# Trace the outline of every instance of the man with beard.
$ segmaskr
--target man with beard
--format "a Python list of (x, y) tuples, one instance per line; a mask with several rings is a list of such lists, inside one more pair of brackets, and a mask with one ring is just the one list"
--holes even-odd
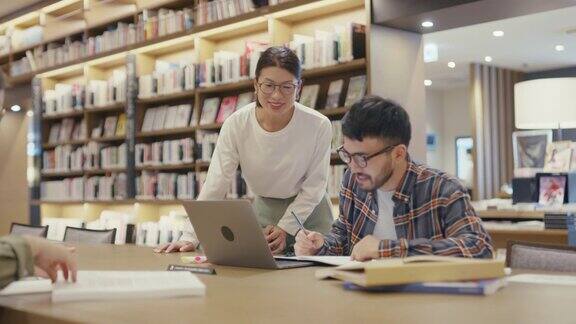
[(454, 177), (413, 161), (407, 152), (411, 136), (411, 125), (407, 112), (396, 103), (374, 96), (368, 96), (353, 105), (342, 121), (344, 144), (338, 150), (339, 157), (349, 166), (343, 178), (339, 201), (340, 216), (333, 224), (330, 234), (325, 235), (304, 229), (297, 232), (295, 250), (296, 255), (351, 255), (352, 259), (362, 261), (379, 258), (402, 257), (425, 254), (477, 258), (491, 258), (494, 252), (490, 238), (470, 203), (470, 198), (465, 187)]

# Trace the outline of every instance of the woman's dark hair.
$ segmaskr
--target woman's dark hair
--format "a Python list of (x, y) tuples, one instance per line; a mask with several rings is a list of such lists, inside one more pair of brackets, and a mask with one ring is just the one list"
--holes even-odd
[(350, 111), (343, 117), (342, 124), (342, 131), (343, 135), (351, 139), (362, 141), (364, 137), (371, 137), (380, 138), (393, 144), (403, 144), (408, 146), (411, 139), (411, 124), (407, 112), (398, 104), (390, 100), (384, 99), (378, 96), (366, 96), (352, 105)]
[(269, 67), (278, 67), (283, 69), (291, 73), (296, 79), (300, 80), (301, 76), (301, 66), (300, 61), (297, 55), (290, 49), (281, 45), (276, 47), (270, 47), (263, 52), (260, 57), (257, 63), (255, 72), (256, 76), (256, 79), (258, 79), (263, 69)]

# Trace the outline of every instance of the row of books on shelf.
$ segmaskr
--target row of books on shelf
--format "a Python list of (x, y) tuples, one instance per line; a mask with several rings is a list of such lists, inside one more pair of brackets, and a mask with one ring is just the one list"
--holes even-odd
[(48, 140), (49, 144), (57, 143), (72, 140), (82, 140), (87, 138), (87, 132), (86, 123), (85, 119), (77, 120), (70, 118), (65, 118), (60, 122), (56, 122), (52, 124), (49, 129)]
[[(26, 55), (12, 63), (10, 67), (10, 76), (16, 76), (66, 63), (116, 49), (155, 39), (164, 36), (189, 30), (195, 25), (202, 25), (254, 11), (253, 0), (215, 0), (213, 1), (202, 1), (196, 6), (196, 10), (185, 8), (178, 10), (163, 8), (156, 10), (145, 9), (137, 17), (135, 23), (118, 22), (99, 35), (80, 39), (78, 35), (67, 36), (62, 42), (54, 42), (26, 51)], [(19, 40), (17, 48), (29, 47), (42, 43), (43, 31), (42, 26), (33, 26), (19, 33), (23, 36), (0, 36), (0, 53), (9, 53), (11, 44)], [(255, 1), (258, 6), (268, 5), (268, 1)], [(286, 0), (270, 0), (270, 6)]]
[(51, 150), (47, 150), (43, 151), (43, 172), (62, 172), (105, 169), (114, 168), (122, 168), (126, 167), (126, 144), (122, 144), (118, 146), (109, 146), (94, 142), (90, 142), (83, 146), (75, 147), (71, 145), (60, 145)]
[(40, 188), (42, 200), (47, 201), (53, 200), (60, 201), (80, 201), (85, 200), (89, 201), (110, 200), (117, 200), (126, 199), (127, 195), (127, 179), (124, 173), (114, 173), (109, 176), (95, 176), (87, 178), (80, 177), (68, 178), (62, 180), (46, 181), (41, 182)]
[[(184, 174), (178, 173), (150, 172), (144, 171), (141, 176), (136, 177), (136, 198), (146, 200), (164, 200), (185, 199), (183, 200), (195, 199), (201, 190), (206, 178), (207, 172), (189, 172)], [(236, 171), (236, 176), (233, 177), (226, 197), (230, 199), (244, 198), (253, 196), (242, 176), (240, 171)]]
[(13, 26), (8, 25), (5, 31), (4, 35), (0, 35), (0, 55), (4, 55), (9, 53), (12, 50), (16, 51), (23, 48), (27, 48), (41, 43), (43, 39), (44, 31), (44, 27), (39, 25), (32, 26), (25, 28), (17, 28)]
[(138, 15), (135, 23), (118, 22), (100, 35), (88, 37), (84, 40), (74, 40), (74, 37), (66, 37), (62, 44), (54, 43), (47, 44), (45, 49), (40, 46), (26, 52), (26, 56), (12, 63), (10, 74), (15, 76), (46, 68), (102, 53), (168, 35), (189, 30), (193, 27), (193, 11), (190, 7), (178, 10), (162, 8), (157, 10), (146, 9)]
[(110, 115), (96, 120), (94, 128), (92, 128), (91, 133), (91, 138), (95, 139), (100, 138), (104, 138), (118, 136), (125, 136), (126, 132), (126, 117), (125, 113), (121, 113), (118, 115)]
[(366, 30), (365, 25), (353, 22), (349, 22), (345, 24), (336, 24), (333, 31), (315, 30), (314, 36), (295, 34), (293, 36), (293, 40), (289, 43), (289, 47), (294, 50), (299, 58), (304, 69), (309, 69), (328, 66), (350, 61), (354, 59), (366, 58)]
[(246, 92), (239, 95), (227, 96), (222, 98), (216, 97), (207, 98), (203, 100), (202, 111), (199, 125), (207, 125), (215, 123), (222, 123), (237, 110), (253, 102), (254, 98), (254, 92)]
[[(310, 108), (317, 109), (332, 109), (340, 107), (349, 107), (355, 102), (361, 99), (366, 94), (367, 84), (366, 74), (351, 77), (348, 79), (339, 79), (331, 81), (326, 92), (326, 96), (321, 98), (319, 94), (324, 93), (321, 89), (323, 85), (319, 83), (309, 84), (303, 86), (300, 94), (299, 103)], [(344, 89), (345, 83), (347, 86), (346, 92)]]
[(145, 111), (143, 121), (141, 128), (141, 132), (149, 132), (159, 130), (163, 130), (179, 128), (184, 128), (190, 126), (195, 126), (196, 120), (196, 115), (194, 112), (193, 105), (189, 104), (181, 104), (183, 105), (171, 106), (162, 106), (149, 108)]
[(80, 111), (86, 108), (95, 108), (125, 102), (126, 100), (126, 73), (120, 70), (113, 70), (111, 77), (106, 80), (89, 80), (87, 86), (80, 84), (71, 84), (57, 83), (53, 89), (45, 90), (43, 95), (44, 109), (44, 114), (48, 116), (76, 111)]
[(154, 73), (142, 75), (138, 79), (138, 98), (147, 98), (164, 95), (172, 94), (194, 89), (196, 88), (196, 65), (190, 62), (181, 61), (183, 62), (174, 63), (162, 60), (156, 60), (155, 62)]
[(195, 154), (194, 153), (195, 148), (196, 148), (194, 140), (190, 138), (183, 138), (185, 139), (170, 140), (152, 143), (141, 143), (135, 145), (135, 162), (136, 166), (149, 166), (170, 165), (174, 165), (186, 163), (193, 163)]

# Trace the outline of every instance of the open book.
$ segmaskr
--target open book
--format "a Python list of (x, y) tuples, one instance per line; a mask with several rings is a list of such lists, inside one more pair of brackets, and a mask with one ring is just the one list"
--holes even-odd
[(134, 298), (158, 298), (188, 296), (197, 296), (205, 294), (205, 285), (192, 273), (185, 271), (78, 271), (77, 283), (59, 281), (55, 284), (52, 296), (52, 302), (62, 302), (88, 300), (104, 300)]
[(316, 277), (320, 279), (333, 278), (350, 282), (363, 287), (421, 282), (455, 281), (499, 278), (505, 276), (503, 260), (487, 259), (478, 259), (451, 257), (425, 255), (402, 258), (373, 260), (368, 262), (348, 263), (334, 268), (317, 270)]

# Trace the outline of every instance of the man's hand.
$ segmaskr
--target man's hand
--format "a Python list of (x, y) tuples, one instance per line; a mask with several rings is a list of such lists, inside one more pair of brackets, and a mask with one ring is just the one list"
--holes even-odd
[(176, 241), (178, 242), (168, 243), (164, 244), (154, 249), (154, 252), (158, 253), (185, 252), (190, 252), (195, 251), (197, 245), (193, 242), (187, 241)]
[(57, 279), (57, 274), (58, 270), (62, 270), (65, 281), (71, 278), (74, 283), (77, 278), (77, 268), (76, 257), (74, 253), (74, 249), (61, 244), (57, 244), (41, 238), (29, 236), (23, 236), (29, 245), (35, 265), (36, 274), (51, 279), (54, 283)]
[(277, 226), (267, 225), (263, 230), (266, 239), (269, 247), (273, 255), (282, 255), (286, 247), (286, 240), (287, 234), (284, 230)]
[(315, 255), (321, 248), (324, 244), (324, 236), (320, 233), (317, 232), (300, 230), (297, 234), (295, 240), (296, 242), (294, 247), (296, 256), (309, 255)]
[(366, 261), (379, 258), (379, 246), (380, 240), (372, 235), (368, 235), (358, 242), (354, 247), (351, 254), (351, 259), (358, 261)]

